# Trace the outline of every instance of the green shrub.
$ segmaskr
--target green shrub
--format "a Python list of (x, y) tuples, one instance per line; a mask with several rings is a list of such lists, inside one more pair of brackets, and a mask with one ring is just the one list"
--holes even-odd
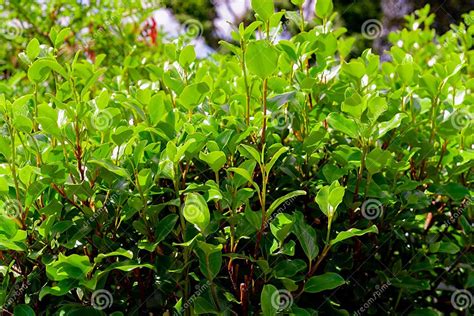
[[(88, 54), (65, 50), (76, 41), (70, 29), (51, 29), (48, 41), (33, 37), (19, 56), (24, 65), (12, 68), (1, 85), (0, 186), (1, 195), (0, 236), (0, 302), (5, 310), (18, 315), (50, 314), (177, 315), (212, 314), (286, 315), (385, 314), (442, 315), (470, 309), (474, 283), (471, 224), (472, 217), (474, 72), (473, 59), (474, 12), (439, 38), (431, 28), (428, 7), (407, 18), (407, 28), (389, 37), (393, 44), (386, 63), (368, 49), (357, 59), (348, 60), (353, 40), (344, 37), (344, 29), (333, 29), (332, 1), (317, 1), (318, 26), (310, 30), (295, 12), (274, 12), (272, 0), (251, 1), (259, 20), (232, 33), (235, 43), (220, 42), (230, 52), (199, 60), (186, 35), (173, 42), (139, 42), (139, 28), (127, 23), (120, 32), (104, 32), (97, 45), (88, 47)], [(290, 40), (275, 41), (283, 14), (302, 30)]]

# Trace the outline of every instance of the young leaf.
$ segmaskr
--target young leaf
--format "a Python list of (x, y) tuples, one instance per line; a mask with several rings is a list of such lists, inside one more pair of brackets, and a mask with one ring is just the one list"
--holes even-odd
[(329, 186), (324, 186), (318, 193), (315, 200), (323, 212), (327, 217), (332, 218), (337, 208), (342, 201), (345, 191), (344, 187), (340, 186), (338, 181), (336, 180)]
[(288, 200), (297, 196), (304, 195), (306, 195), (306, 192), (302, 190), (297, 190), (278, 198), (271, 204), (266, 213), (267, 217), (271, 216), (272, 213), (283, 203)]
[(286, 147), (282, 147), (274, 154), (270, 161), (270, 162), (265, 165), (266, 173), (269, 174), (274, 165), (280, 156), (287, 151), (288, 151), (288, 148)]
[(332, 0), (316, 0), (315, 11), (316, 11), (316, 15), (320, 18), (328, 18), (331, 14), (333, 10), (333, 4)]
[(268, 21), (273, 14), (274, 12), (274, 7), (273, 0), (252, 0), (251, 3), (252, 9), (259, 15), (262, 20), (267, 21)]
[(196, 55), (194, 47), (192, 45), (188, 45), (182, 50), (179, 56), (179, 64), (184, 68), (188, 68), (192, 62), (196, 59)]
[(260, 301), (261, 303), (261, 308), (264, 316), (276, 316), (279, 309), (279, 305), (274, 303), (280, 301), (280, 299), (278, 289), (274, 286), (270, 284), (266, 284), (263, 288), (261, 295)]
[(221, 151), (214, 151), (207, 154), (206, 154), (202, 152), (199, 153), (199, 159), (200, 159), (206, 162), (211, 168), (214, 172), (218, 172), (225, 164), (227, 162), (227, 158), (225, 154)]
[(280, 243), (284, 243), (283, 242), (290, 232), (291, 229), (293, 225), (293, 218), (289, 215), (284, 213), (280, 213), (271, 221), (270, 226), (271, 231), (273, 235), (277, 238)]
[(345, 280), (340, 275), (336, 273), (329, 272), (322, 275), (312, 277), (306, 282), (304, 287), (304, 291), (310, 293), (317, 293), (328, 290), (334, 289), (344, 284), (345, 284)]
[(297, 212), (293, 215), (294, 221), (293, 232), (296, 236), (303, 250), (309, 261), (311, 261), (315, 259), (319, 252), (319, 247), (318, 249), (317, 241), (316, 232), (313, 227), (305, 223), (303, 214), (301, 212)]
[(28, 44), (26, 50), (27, 55), (30, 60), (33, 60), (39, 55), (40, 51), (40, 45), (39, 41), (35, 38), (33, 38)]
[(356, 228), (352, 228), (346, 231), (341, 232), (337, 235), (335, 239), (331, 240), (330, 245), (332, 246), (344, 240), (357, 236), (361, 236), (368, 233), (378, 233), (378, 231), (377, 226), (373, 225), (372, 226), (366, 229), (362, 230)]
[(252, 41), (254, 42), (249, 43), (246, 53), (246, 63), (248, 68), (251, 73), (263, 79), (268, 77), (274, 73), (277, 69), (278, 57), (278, 53), (276, 49), (270, 44), (264, 40)]
[(183, 214), (186, 220), (191, 223), (195, 225), (201, 232), (204, 232), (209, 224), (210, 220), (210, 214), (208, 206), (204, 198), (198, 193), (192, 193), (187, 194), (183, 210)]
[(206, 243), (201, 241), (197, 241), (198, 249), (197, 247), (196, 252), (199, 258), (200, 266), (200, 270), (209, 281), (212, 281), (216, 277), (220, 270), (222, 265), (222, 245), (215, 245)]
[(342, 114), (341, 113), (333, 112), (327, 117), (327, 121), (330, 127), (347, 135), (354, 139), (358, 138), (359, 134), (358, 131), (358, 127), (354, 120), (348, 119)]

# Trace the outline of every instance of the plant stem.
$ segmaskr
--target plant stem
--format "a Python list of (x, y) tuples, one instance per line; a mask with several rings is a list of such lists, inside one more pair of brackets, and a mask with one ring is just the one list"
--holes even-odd
[(268, 86), (268, 82), (266, 78), (265, 78), (263, 82), (263, 122), (261, 138), (261, 143), (262, 149), (264, 145), (266, 140), (266, 136), (267, 118), (267, 100)]
[(241, 48), (242, 52), (241, 61), (241, 66), (243, 74), (246, 96), (246, 123), (248, 127), (250, 124), (250, 92), (246, 67), (245, 56), (246, 48), (245, 41), (241, 39)]

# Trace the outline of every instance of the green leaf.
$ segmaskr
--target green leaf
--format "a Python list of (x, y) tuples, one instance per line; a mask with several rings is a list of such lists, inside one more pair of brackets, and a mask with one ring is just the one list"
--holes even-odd
[(377, 226), (373, 225), (372, 226), (366, 229), (362, 230), (356, 228), (352, 228), (346, 231), (341, 232), (337, 235), (335, 239), (331, 240), (330, 245), (332, 246), (342, 241), (356, 236), (360, 236), (364, 235), (368, 233), (378, 233), (378, 231)]
[(210, 90), (208, 85), (204, 82), (197, 83), (191, 84), (185, 87), (179, 96), (179, 100), (186, 108), (191, 109), (196, 106), (203, 102), (203, 100), (206, 94)]
[(172, 231), (173, 230), (176, 223), (179, 218), (179, 216), (175, 214), (169, 214), (166, 216), (161, 220), (159, 222), (156, 227), (155, 232), (155, 236), (156, 238), (154, 242), (159, 243), (165, 239)]
[(306, 192), (302, 190), (296, 190), (276, 199), (270, 206), (267, 211), (266, 214), (267, 217), (271, 216), (272, 213), (283, 203), (288, 200), (301, 195), (306, 195)]
[(56, 49), (57, 48), (61, 46), (64, 42), (65, 39), (71, 32), (70, 28), (64, 28), (58, 33), (54, 41), (54, 45)]
[(263, 288), (261, 295), (260, 301), (261, 303), (261, 308), (264, 316), (276, 316), (279, 308), (278, 304), (275, 304), (275, 302), (280, 302), (279, 294), (278, 289), (274, 286), (270, 284), (266, 284)]
[(52, 287), (46, 286), (42, 288), (39, 294), (39, 297), (40, 301), (47, 295), (59, 296), (63, 296), (69, 292), (72, 289), (77, 286), (77, 281), (72, 281), (68, 279), (66, 279), (57, 283), (53, 286)]
[[(198, 315), (203, 315), (201, 314), (209, 315), (218, 314), (218, 311), (215, 305), (211, 299), (206, 297), (199, 296), (194, 299), (193, 303), (194, 309), (194, 313)], [(206, 286), (202, 286), (203, 289)]]
[(380, 149), (382, 148), (376, 147), (367, 155), (366, 160), (366, 167), (370, 174), (374, 174), (381, 171), (384, 167), (391, 156), (391, 152), (387, 151)]
[(404, 63), (397, 66), (397, 72), (404, 83), (405, 85), (409, 85), (412, 83), (412, 79), (414, 74), (414, 67), (415, 67), (413, 63)]
[(315, 200), (319, 206), (322, 211), (327, 217), (332, 219), (335, 213), (337, 208), (342, 201), (345, 193), (345, 188), (340, 186), (339, 182), (336, 180), (329, 186), (324, 186), (318, 193)]
[(266, 173), (269, 174), (274, 165), (278, 159), (281, 155), (289, 150), (287, 147), (282, 147), (274, 154), (269, 163), (268, 162), (265, 166)]
[(365, 65), (362, 62), (354, 60), (349, 63), (348, 63), (343, 66), (344, 72), (350, 76), (354, 77), (359, 80), (366, 74), (366, 69)]
[(359, 134), (358, 132), (358, 128), (357, 124), (353, 120), (346, 118), (343, 114), (335, 112), (333, 112), (327, 117), (327, 121), (330, 127), (347, 135), (352, 138), (358, 138)]
[(199, 153), (199, 159), (200, 159), (206, 162), (211, 168), (214, 172), (218, 172), (225, 164), (227, 161), (227, 157), (224, 152), (220, 151), (214, 151), (207, 154), (206, 154), (202, 152)]
[(440, 79), (436, 78), (436, 77), (429, 73), (425, 73), (420, 79), (420, 87), (425, 88), (425, 89), (431, 97), (433, 97), (437, 95), (438, 89), (440, 85)]
[(407, 115), (403, 113), (397, 113), (391, 120), (384, 122), (380, 123), (377, 125), (378, 131), (378, 136), (376, 137), (380, 138), (383, 137), (386, 133), (393, 129), (397, 128), (400, 126), (403, 119), (407, 118)]
[(23, 304), (15, 306), (14, 311), (14, 316), (34, 316), (36, 315), (34, 311), (30, 306)]
[(195, 225), (201, 232), (204, 232), (209, 224), (210, 220), (210, 214), (208, 206), (204, 198), (198, 193), (191, 193), (187, 194), (183, 210), (183, 214), (186, 220), (191, 223)]
[(331, 14), (333, 10), (333, 4), (332, 0), (316, 0), (315, 10), (316, 14), (319, 18), (328, 18)]
[(376, 96), (378, 97), (371, 98), (368, 102), (368, 110), (367, 115), (369, 119), (373, 122), (377, 121), (378, 117), (385, 112), (388, 108), (387, 102), (385, 98)]
[(319, 249), (317, 243), (316, 230), (310, 225), (306, 224), (304, 218), (303, 214), (301, 212), (297, 212), (293, 215), (294, 221), (293, 232), (296, 236), (303, 250), (309, 261), (313, 261), (319, 253)]
[(35, 61), (30, 67), (28, 71), (28, 78), (35, 83), (39, 83), (45, 81), (48, 77), (51, 71), (51, 70), (56, 72), (65, 78), (69, 77), (66, 72), (62, 66), (54, 59), (49, 57), (41, 58)]
[(291, 4), (292, 3), (297, 6), (300, 7), (302, 6), (305, 1), (306, 0), (291, 0)]
[(105, 258), (117, 256), (127, 257), (125, 258), (132, 259), (133, 257), (133, 252), (129, 250), (126, 250), (122, 248), (120, 248), (115, 251), (105, 254), (98, 254), (97, 257), (94, 258), (94, 262), (97, 263), (99, 263)]
[(249, 159), (253, 159), (259, 164), (263, 163), (262, 162), (261, 156), (259, 152), (254, 148), (251, 146), (245, 144), (241, 144), (239, 148), (239, 150), (243, 156)]
[(163, 95), (161, 94), (155, 94), (151, 99), (148, 107), (150, 116), (150, 121), (152, 125), (156, 125), (161, 119), (164, 119), (165, 115), (167, 115), (164, 102)]
[(131, 178), (126, 170), (111, 163), (107, 161), (102, 161), (96, 160), (92, 159), (94, 160), (89, 160), (88, 163), (102, 167), (107, 170), (121, 177), (127, 178)]
[(305, 283), (304, 287), (304, 291), (310, 293), (318, 293), (323, 291), (330, 290), (334, 289), (344, 284), (345, 284), (345, 280), (340, 275), (336, 273), (329, 272), (322, 275), (312, 277)]
[(33, 127), (33, 122), (27, 117), (23, 115), (18, 115), (14, 118), (13, 123), (14, 127), (20, 131), (27, 133), (31, 132)]
[(360, 96), (357, 92), (352, 89), (350, 90), (353, 90), (349, 92), (350, 95), (346, 98), (341, 107), (342, 111), (347, 113), (356, 118), (360, 119), (367, 107), (367, 103), (365, 99)]
[(198, 249), (197, 247), (196, 252), (199, 258), (200, 266), (200, 270), (209, 281), (212, 281), (216, 277), (220, 270), (222, 265), (222, 244), (217, 245), (209, 244), (201, 241), (197, 241)]
[(97, 102), (97, 107), (102, 110), (106, 108), (109, 102), (110, 98), (110, 96), (107, 90), (103, 89), (105, 90), (102, 90), (97, 99), (96, 104)]
[(88, 256), (82, 256), (75, 254), (69, 255), (71, 256), (66, 256), (61, 253), (60, 252), (58, 260), (46, 265), (46, 273), (48, 277), (52, 280), (57, 281), (61, 281), (67, 279), (73, 279), (80, 280), (86, 278), (87, 274), (92, 271), (93, 267), (90, 263)]
[(26, 50), (27, 55), (30, 60), (32, 60), (36, 58), (39, 55), (40, 51), (40, 44), (38, 40), (39, 39), (33, 38), (28, 44)]
[(250, 42), (247, 48), (246, 55), (246, 63), (248, 68), (251, 73), (263, 79), (267, 78), (271, 75), (277, 70), (278, 58), (278, 53), (276, 49), (270, 44), (264, 40)]
[[(13, 238), (17, 233), (19, 229), (18, 228), (14, 221), (10, 220), (7, 216), (1, 215), (0, 216), (0, 235), (4, 235), (7, 238)], [(7, 204), (13, 204), (11, 203), (5, 203), (2, 207), (3, 211), (4, 211), (8, 214), (10, 213), (10, 209), (9, 211)], [(14, 212), (18, 212), (16, 210), (17, 206), (13, 207), (15, 208)]]
[(267, 21), (268, 21), (273, 14), (274, 12), (274, 7), (273, 0), (252, 0), (251, 3), (252, 9), (259, 15), (262, 20)]
[(233, 172), (241, 176), (247, 181), (254, 186), (255, 189), (259, 192), (260, 192), (260, 189), (258, 185), (253, 181), (252, 177), (249, 172), (245, 169), (241, 168), (236, 168), (232, 167), (227, 169), (228, 172)]
[(196, 55), (195, 50), (193, 46), (189, 45), (189, 46), (184, 47), (179, 56), (179, 64), (184, 68), (188, 68), (192, 62), (196, 59)]
[(284, 213), (280, 213), (272, 220), (270, 224), (270, 228), (272, 233), (278, 240), (281, 244), (283, 242), (290, 232), (292, 228), (293, 224), (293, 218), (289, 215)]
[(442, 241), (441, 242), (437, 242), (432, 244), (429, 246), (430, 252), (435, 253), (442, 253), (455, 254), (459, 252), (461, 250), (459, 246), (452, 242), (448, 242)]

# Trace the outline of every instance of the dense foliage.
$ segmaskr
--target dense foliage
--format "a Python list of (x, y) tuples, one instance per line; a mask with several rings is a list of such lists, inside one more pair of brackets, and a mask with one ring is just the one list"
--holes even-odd
[[(275, 12), (272, 0), (254, 0), (252, 5), (258, 20), (231, 33), (234, 43), (222, 42), (221, 53), (199, 60), (187, 32), (173, 42), (163, 42), (146, 21), (109, 18), (101, 29), (82, 35), (54, 25), (48, 33), (26, 40), (21, 36), (35, 31), (26, 27), (2, 40), (13, 49), (24, 43), (24, 51), (6, 51), (0, 88), (0, 303), (7, 315), (145, 314), (294, 315), (402, 314), (423, 315), (470, 313), (474, 280), (472, 246), (473, 123), (474, 103), (474, 11), (441, 37), (430, 27), (434, 18), (427, 7), (406, 18), (406, 28), (389, 36), (392, 46), (385, 63), (368, 48), (360, 57), (348, 60), (355, 39), (345, 36), (345, 29), (335, 28), (332, 1), (317, 0), (314, 29), (295, 12)], [(277, 40), (284, 15), (300, 32), (289, 40)], [(85, 52), (78, 49), (78, 39), (89, 39)], [(304, 1), (291, 0), (297, 7)]]

